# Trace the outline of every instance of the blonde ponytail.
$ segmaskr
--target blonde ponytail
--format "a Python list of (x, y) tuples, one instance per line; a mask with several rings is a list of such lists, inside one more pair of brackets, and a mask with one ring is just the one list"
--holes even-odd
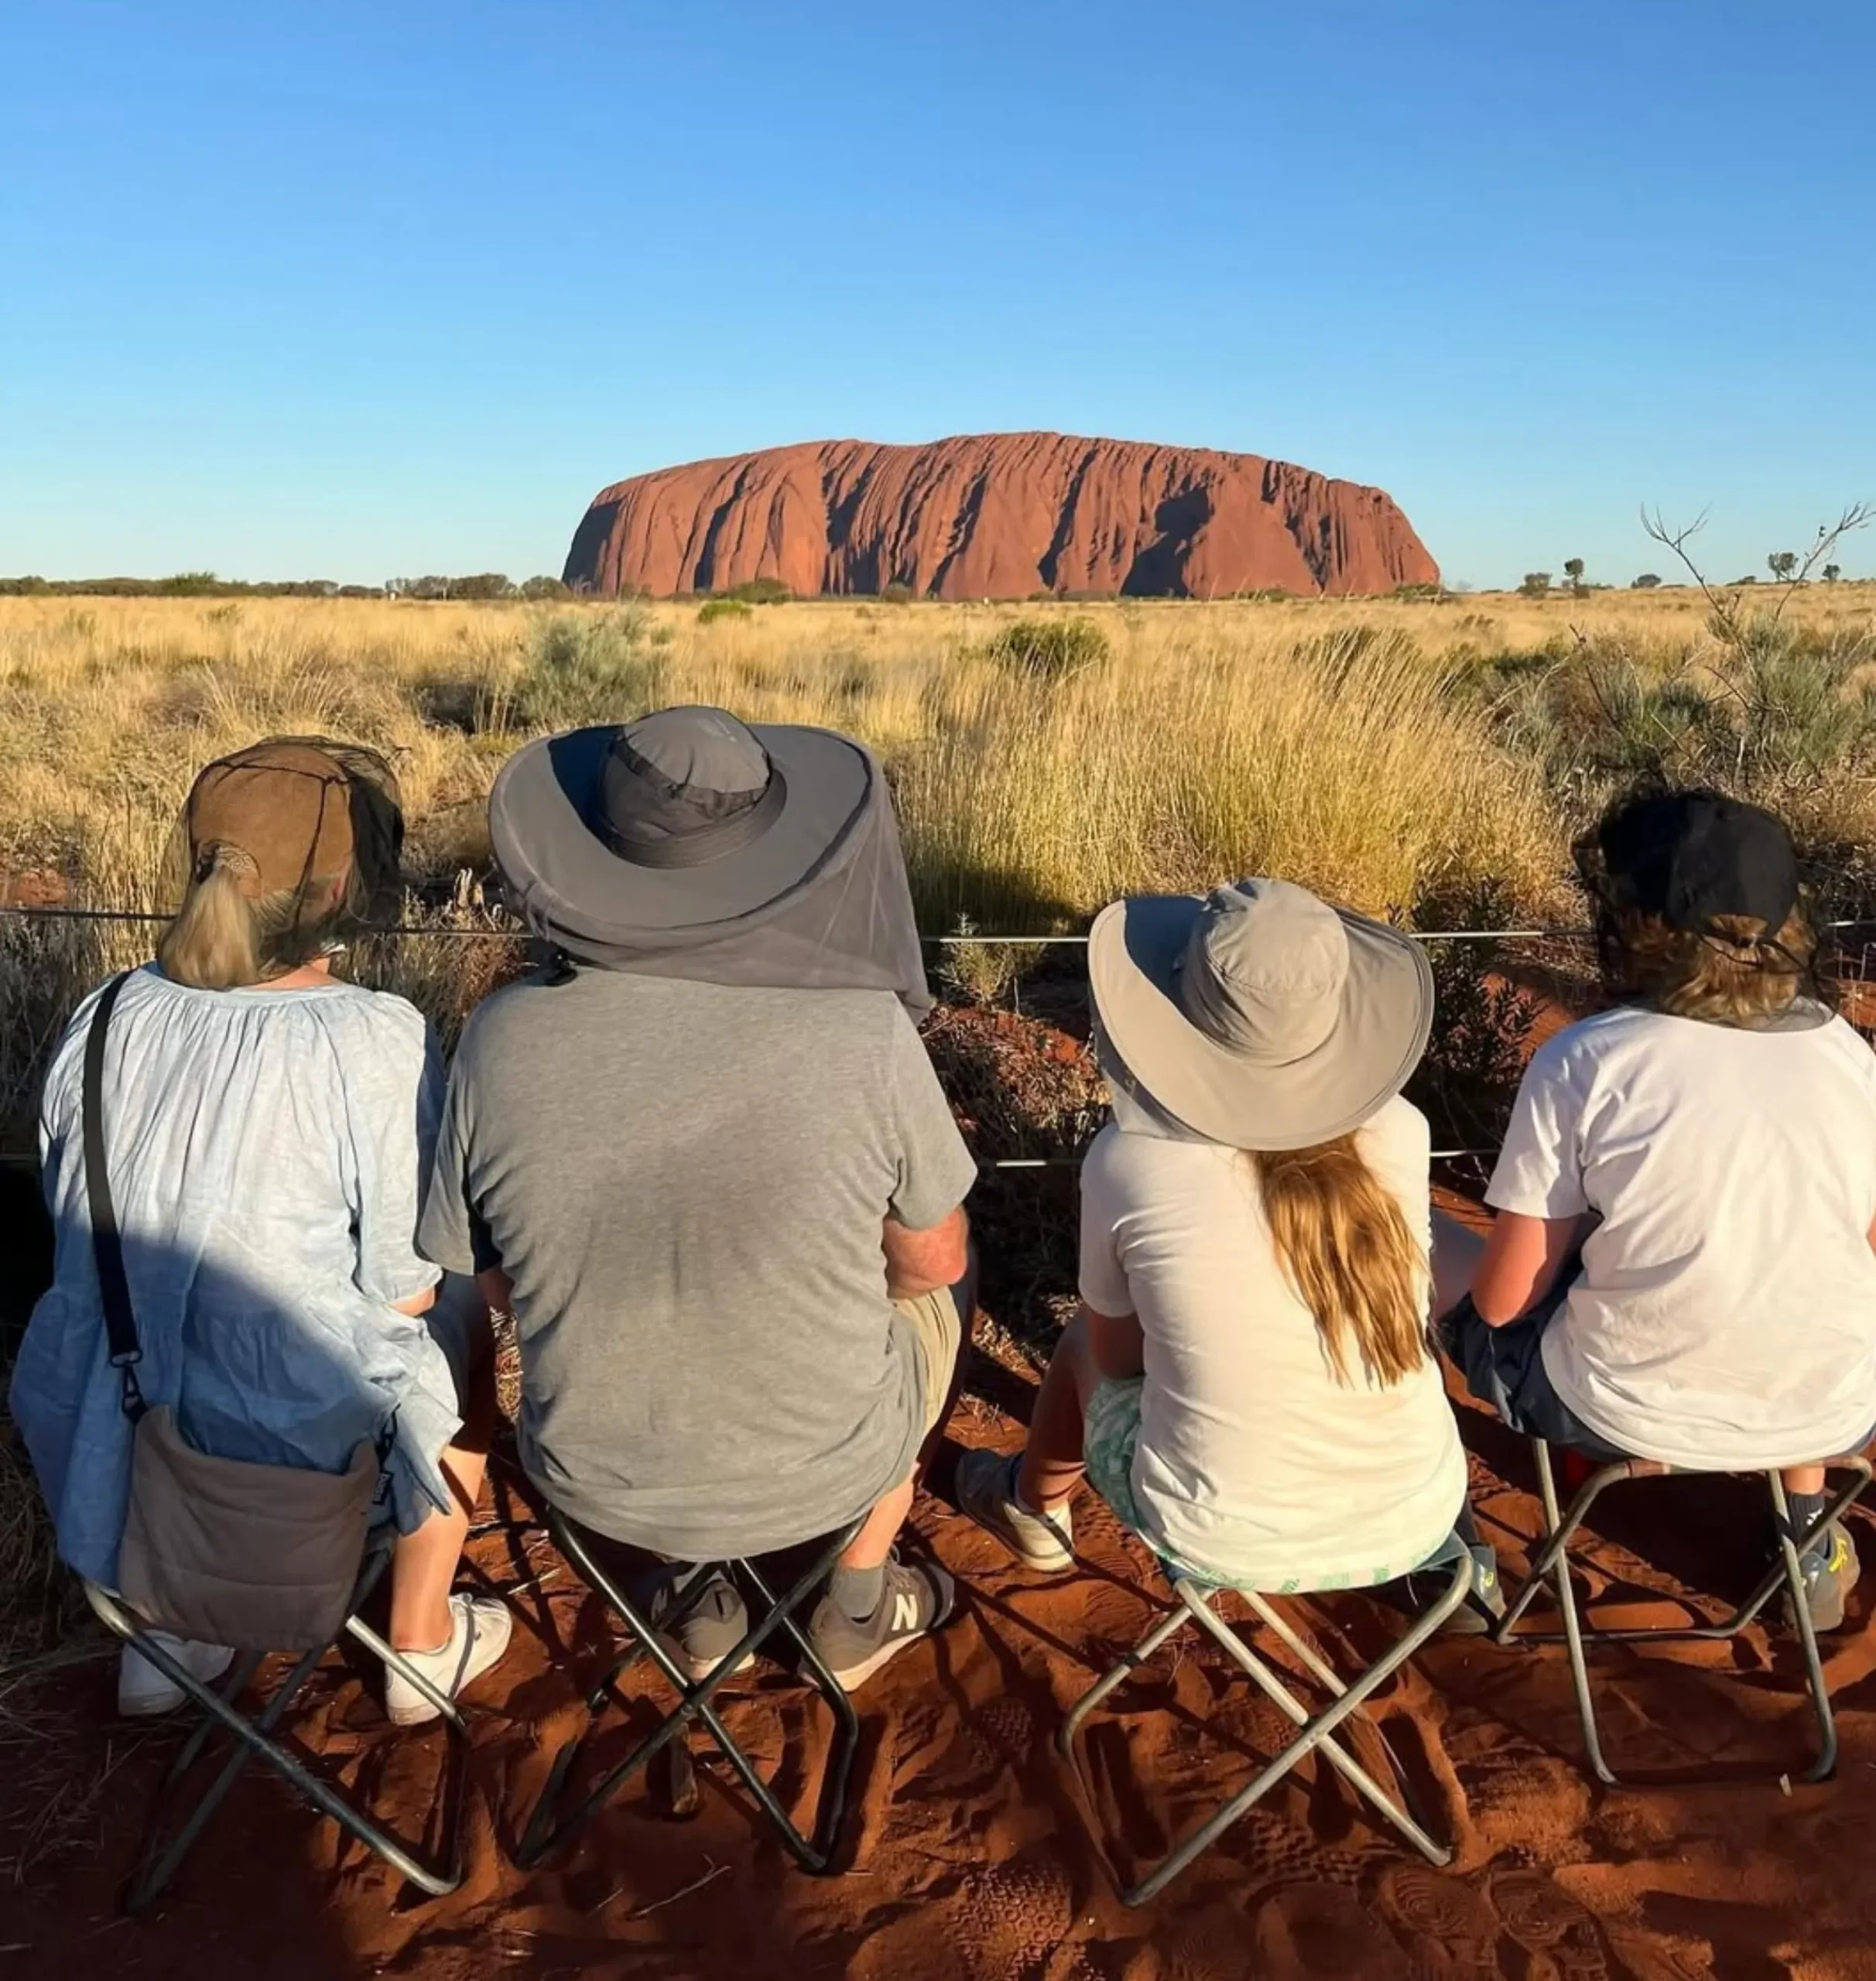
[(1364, 1162), (1352, 1134), (1300, 1151), (1246, 1151), (1258, 1181), (1266, 1221), (1287, 1281), (1314, 1318), (1337, 1379), (1351, 1384), (1350, 1346), (1374, 1384), (1391, 1387), (1421, 1366), (1427, 1354), (1426, 1321), (1427, 1262), (1395, 1199)]
[(158, 943), (157, 960), (165, 976), (177, 983), (200, 989), (224, 990), (252, 984), (261, 979), (265, 914), (263, 904), (243, 893), (242, 879), (254, 871), (254, 862), (238, 848), (221, 844), (213, 849), (207, 869), (192, 877), (182, 905)]

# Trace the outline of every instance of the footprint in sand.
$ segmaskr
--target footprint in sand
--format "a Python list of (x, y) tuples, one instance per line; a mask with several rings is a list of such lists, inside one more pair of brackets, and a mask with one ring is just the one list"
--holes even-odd
[(1381, 1877), (1376, 1894), (1378, 1907), (1410, 1945), (1417, 1967), (1430, 1973), (1453, 1977), (1488, 1976), (1495, 1981), (1501, 1972), (1496, 1952), (1501, 1935), (1498, 1918), (1486, 1901), (1465, 1883), (1416, 1862), (1391, 1866)]
[(1489, 1881), (1491, 1905), (1511, 1938), (1530, 1954), (1546, 1957), (1559, 1981), (1612, 1981), (1624, 1972), (1610, 1955), (1600, 1928), (1594, 1916), (1540, 1871), (1506, 1871)]
[(1356, 1893), (1345, 1887), (1317, 1883), (1291, 1885), (1275, 1893), (1258, 1907), (1254, 1926), (1258, 1962), (1248, 1971), (1278, 1981), (1346, 1981), (1346, 1977), (1361, 1976), (1361, 1981), (1410, 1981), (1410, 1963), (1392, 1937), (1368, 1915)]

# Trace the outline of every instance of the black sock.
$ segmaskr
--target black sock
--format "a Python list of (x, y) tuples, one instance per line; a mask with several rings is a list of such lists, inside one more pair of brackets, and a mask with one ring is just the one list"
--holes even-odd
[(1829, 1497), (1828, 1493), (1802, 1493), (1788, 1491), (1786, 1497), (1789, 1511), (1789, 1530), (1802, 1552), (1823, 1515)]
[(884, 1563), (863, 1569), (840, 1565), (835, 1567), (830, 1581), (829, 1593), (838, 1608), (854, 1623), (864, 1623), (874, 1615), (884, 1596), (885, 1570)]

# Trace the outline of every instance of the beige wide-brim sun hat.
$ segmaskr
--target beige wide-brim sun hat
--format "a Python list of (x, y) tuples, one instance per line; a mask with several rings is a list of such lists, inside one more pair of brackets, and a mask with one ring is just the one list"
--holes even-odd
[(1425, 1052), (1434, 1007), (1433, 982), (1422, 946), (1397, 930), (1323, 903), (1305, 889), (1279, 880), (1248, 879), (1196, 896), (1141, 895), (1111, 904), (1094, 921), (1090, 935), (1090, 979), (1097, 1018), (1110, 1056), (1109, 1076), (1135, 1083), (1165, 1113), (1207, 1141), (1246, 1149), (1277, 1151), (1312, 1147), (1354, 1131), (1402, 1090)]

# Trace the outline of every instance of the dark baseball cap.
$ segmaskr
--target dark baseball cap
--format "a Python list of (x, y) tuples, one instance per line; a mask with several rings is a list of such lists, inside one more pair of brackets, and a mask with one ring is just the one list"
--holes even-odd
[(1604, 819), (1596, 835), (1604, 871), (1635, 905), (1681, 930), (1705, 934), (1717, 918), (1734, 916), (1757, 919), (1769, 936), (1781, 930), (1799, 900), (1800, 881), (1796, 847), (1784, 823), (1764, 809), (1704, 789), (1650, 795), (1627, 802)]

